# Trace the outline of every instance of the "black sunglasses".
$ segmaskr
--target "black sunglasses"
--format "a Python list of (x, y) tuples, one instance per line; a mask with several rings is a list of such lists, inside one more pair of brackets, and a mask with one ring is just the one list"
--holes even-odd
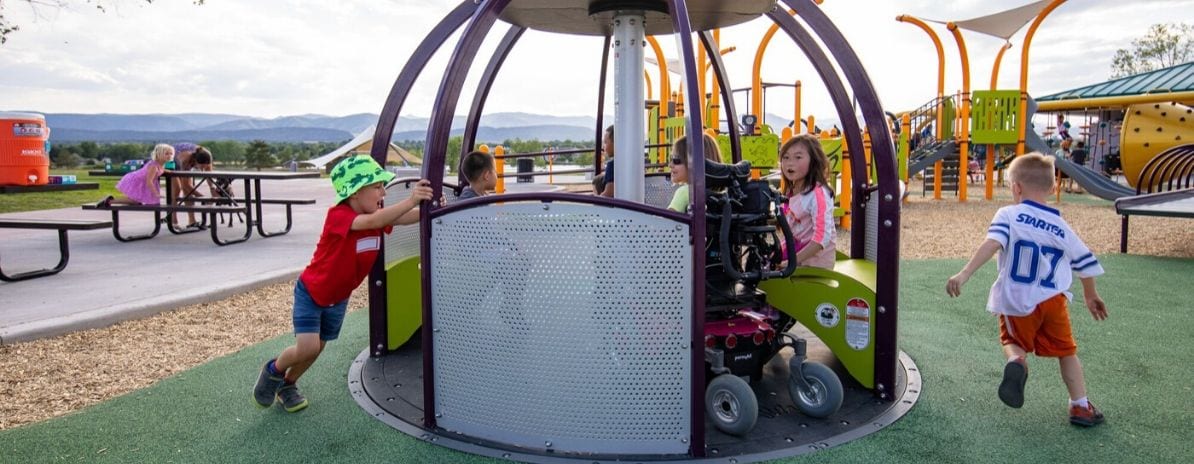
[(681, 158), (672, 158), (671, 161), (673, 165), (680, 165), (685, 164), (685, 160)]

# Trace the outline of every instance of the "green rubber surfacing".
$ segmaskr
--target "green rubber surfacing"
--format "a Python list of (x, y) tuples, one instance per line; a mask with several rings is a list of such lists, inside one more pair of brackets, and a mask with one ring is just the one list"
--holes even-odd
[[(1017, 411), (1001, 404), (994, 394), (1003, 368), (995, 319), (983, 309), (996, 266), (988, 264), (973, 277), (957, 300), (944, 296), (944, 281), (964, 264), (963, 259), (905, 261), (901, 267), (900, 345), (920, 367), (924, 386), (920, 400), (907, 416), (880, 432), (842, 446), (779, 462), (873, 463), (878, 462), (1183, 462), (1191, 455), (1190, 431), (1194, 426), (1194, 371), (1188, 367), (1194, 353), (1194, 303), (1187, 295), (1194, 272), (1194, 260), (1110, 254), (1100, 257), (1107, 272), (1097, 283), (1111, 313), (1108, 321), (1094, 322), (1083, 305), (1078, 285), (1071, 315), (1091, 398), (1107, 416), (1107, 423), (1091, 430), (1068, 426), (1065, 408), (1066, 394), (1054, 359), (1031, 358), (1025, 406)], [(0, 462), (496, 462), (417, 441), (364, 413), (351, 398), (347, 385), (348, 366), (368, 341), (366, 310), (350, 313), (340, 339), (328, 344), (321, 358), (300, 383), (311, 407), (290, 415), (277, 406), (261, 411), (252, 404), (251, 388), (262, 363), (293, 342), (288, 334), (212, 361), (143, 389), (63, 417), (0, 432)]]

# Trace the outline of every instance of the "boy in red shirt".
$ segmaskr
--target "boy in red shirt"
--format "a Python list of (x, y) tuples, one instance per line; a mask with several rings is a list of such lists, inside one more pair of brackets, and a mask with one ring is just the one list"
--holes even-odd
[(383, 233), (390, 233), (393, 225), (414, 224), (419, 218), (417, 205), (421, 201), (431, 199), (432, 191), (426, 180), (420, 181), (407, 199), (395, 205), (383, 207), (384, 185), (396, 176), (386, 171), (368, 155), (357, 155), (341, 161), (331, 172), (332, 183), (337, 193), (336, 205), (329, 209), (321, 235), (312, 260), (299, 277), (294, 292), (293, 320), (297, 342), (264, 365), (254, 388), (254, 399), (261, 408), (270, 407), (277, 399), (289, 413), (306, 408), (309, 402), (298, 392), (296, 382), (318, 357), (328, 341), (337, 339), (345, 314), (349, 296), (369, 273), (377, 257)]

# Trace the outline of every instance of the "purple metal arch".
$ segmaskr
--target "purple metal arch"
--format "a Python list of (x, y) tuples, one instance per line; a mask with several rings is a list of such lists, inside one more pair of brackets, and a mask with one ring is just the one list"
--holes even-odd
[[(691, 388), (691, 441), (690, 456), (705, 457), (705, 417), (704, 398), (705, 382), (704, 369), (705, 276), (705, 243), (706, 223), (704, 163), (691, 163), (690, 189), (691, 209), (693, 218), (691, 232), (693, 246), (692, 319), (691, 364), (692, 369)], [(684, 81), (686, 88), (686, 107), (694, 109), (689, 112), (685, 134), (700, 134), (702, 126), (697, 79), (697, 64), (695, 59), (690, 18), (685, 0), (667, 0), (675, 28), (680, 55), (684, 70)], [(689, 143), (692, 159), (705, 159), (703, 143)]]
[[(447, 40), (476, 10), (477, 5), (470, 0), (465, 0), (436, 25), (415, 50), (399, 74), (393, 85), (381, 112), (374, 137), (371, 156), (384, 166), (388, 147), (400, 112), (416, 80), (433, 55)], [(384, 259), (378, 259), (370, 273), (369, 312), (370, 351), (374, 357), (384, 355), (388, 350), (387, 288)], [(384, 243), (381, 243), (379, 252), (384, 256)]]
[[(594, 166), (594, 175), (600, 175), (604, 166), (603, 159), (603, 118), (605, 95), (609, 53), (611, 46), (611, 36), (606, 36), (604, 40), (598, 91), (598, 96), (596, 116), (596, 126)], [(594, 192), (599, 195), (602, 192)]]
[(840, 68), (850, 83), (871, 137), (872, 153), (878, 179), (878, 231), (876, 241), (877, 254), (876, 329), (875, 379), (880, 398), (890, 400), (894, 399), (899, 354), (898, 341), (899, 288), (900, 212), (901, 194), (894, 146), (878, 96), (858, 56), (831, 20), (811, 0), (783, 0), (792, 8), (800, 13), (802, 18), (817, 35), (836, 58)]
[[(423, 168), (423, 177), (429, 180), (433, 191), (433, 198), (442, 198), (443, 172), (447, 145), (452, 118), (470, 65), (474, 59), (479, 48), (501, 11), (509, 4), (510, 0), (485, 0), (479, 7), (459, 40), (443, 76), (431, 114)], [(424, 325), (432, 322), (432, 304), (430, 244), (431, 232), (431, 212), (439, 206), (438, 202), (422, 203), (420, 210), (420, 243), (423, 303), (422, 318)], [(424, 427), (435, 428), (434, 357), (432, 336), (422, 337), (424, 408)], [(432, 331), (423, 331), (429, 335)]]
[[(861, 153), (863, 144), (861, 130), (854, 113), (850, 97), (831, 63), (814, 38), (806, 31), (785, 11), (778, 9), (767, 14), (805, 53), (825, 85), (837, 111), (842, 125), (842, 132), (851, 153)], [(850, 211), (852, 223), (861, 225), (865, 223), (864, 209), (866, 196), (860, 194), (866, 190), (867, 172), (864, 156), (850, 156), (850, 163), (853, 176), (850, 180), (854, 193)], [(865, 254), (865, 227), (852, 227), (850, 231), (851, 237), (851, 258), (862, 258)]]
[[(512, 25), (495, 50), (481, 78), (466, 121), (461, 148), (461, 159), (475, 147), (476, 135), (485, 104), (495, 79), (510, 51), (527, 28)], [(458, 175), (458, 184), (468, 184), (461, 169), (457, 169)]]
[(706, 54), (709, 58), (713, 69), (720, 83), (720, 90), (727, 119), (732, 159), (736, 163), (741, 161), (740, 131), (737, 125), (737, 114), (732, 94), (728, 89), (732, 88), (729, 83), (720, 51), (714, 47), (712, 34), (708, 31), (703, 31), (699, 34), (702, 44), (706, 50)]

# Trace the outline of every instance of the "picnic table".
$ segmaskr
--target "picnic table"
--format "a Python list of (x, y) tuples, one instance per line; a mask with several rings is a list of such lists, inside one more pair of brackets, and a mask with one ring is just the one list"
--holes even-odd
[(54, 268), (44, 269), (12, 274), (7, 274), (0, 270), (0, 281), (12, 282), (50, 275), (56, 274), (62, 271), (67, 265), (70, 257), (67, 233), (70, 230), (91, 230), (112, 227), (112, 222), (104, 221), (90, 221), (51, 219), (0, 219), (0, 228), (57, 230), (58, 234), (60, 255), (58, 263)]
[[(185, 234), (201, 231), (205, 228), (177, 227), (169, 215), (190, 212), (203, 214), (206, 230), (210, 231), (213, 242), (221, 246), (246, 241), (251, 237), (254, 227), (262, 237), (271, 237), (288, 233), (292, 225), (292, 209), (294, 205), (315, 204), (315, 199), (287, 199), (265, 198), (262, 191), (262, 181), (317, 178), (321, 175), (317, 172), (191, 171), (167, 171), (162, 175), (166, 180), (166, 198), (175, 198), (175, 194), (172, 179), (185, 177), (199, 180), (187, 194), (179, 196), (173, 203), (164, 205), (123, 205), (115, 204), (107, 206), (84, 205), (82, 209), (111, 210), (113, 219), (113, 233), (118, 240), (126, 242), (151, 238), (159, 234), (164, 213), (168, 230), (174, 234)], [(120, 235), (119, 216), (120, 211), (149, 211), (155, 214), (154, 230), (147, 234), (132, 236)], [(211, 183), (218, 179), (227, 179), (233, 182), (239, 181), (243, 184), (238, 195), (225, 204), (219, 204), (219, 200), (201, 196), (198, 192), (202, 185)], [(224, 213), (243, 213), (245, 228), (241, 237), (230, 239), (220, 238), (216, 215)], [(263, 219), (264, 205), (282, 205), (286, 207), (286, 223), (282, 229), (266, 231)]]

